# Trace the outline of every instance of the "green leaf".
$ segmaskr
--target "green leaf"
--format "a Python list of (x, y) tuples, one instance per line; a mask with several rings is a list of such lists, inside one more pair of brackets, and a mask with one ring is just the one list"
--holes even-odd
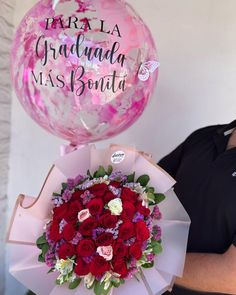
[(87, 172), (88, 177), (91, 179), (94, 177), (92, 175), (89, 169)]
[(116, 281), (112, 281), (111, 284), (112, 282), (112, 286), (116, 287), (114, 288), (119, 288), (121, 284), (122, 283), (118, 280)]
[(45, 243), (42, 248), (42, 255), (45, 256), (45, 255), (48, 251), (50, 247), (48, 243)]
[(152, 245), (153, 253), (156, 255), (161, 253), (162, 251), (162, 246), (160, 242), (156, 241), (152, 241)]
[(113, 171), (113, 167), (110, 165), (108, 166), (107, 175), (110, 176), (111, 175)]
[(150, 262), (152, 263), (146, 263), (142, 265), (142, 268), (148, 269), (149, 268), (153, 268), (154, 264), (154, 262)]
[(60, 280), (56, 279), (56, 283), (57, 285), (61, 285)]
[(44, 263), (45, 261), (45, 259), (43, 255), (41, 253), (38, 257), (38, 261)]
[(147, 196), (148, 200), (150, 201), (153, 206), (155, 203), (155, 195), (153, 193), (149, 192), (148, 191)]
[(81, 278), (76, 278), (74, 281), (69, 284), (69, 289), (71, 289), (72, 290), (77, 288), (81, 282)]
[(67, 186), (68, 186), (67, 183), (62, 183), (62, 189), (65, 190), (66, 190)]
[(37, 248), (41, 250), (42, 250), (42, 249), (44, 245), (45, 244), (41, 244), (37, 245)]
[(42, 236), (37, 239), (36, 243), (37, 247), (38, 245), (42, 245), (46, 243), (47, 243), (45, 232)]
[(58, 197), (62, 195), (58, 193), (56, 193), (54, 191), (53, 195), (54, 197)]
[(153, 193), (154, 195), (155, 191), (155, 188), (153, 187), (147, 187), (147, 192), (149, 193)]
[(105, 285), (104, 281), (103, 283), (101, 283), (97, 281), (96, 280), (94, 287), (94, 293), (97, 295), (108, 295), (112, 287), (112, 283), (110, 286), (107, 290), (104, 289)]
[(94, 177), (96, 178), (103, 177), (106, 175), (106, 172), (103, 166), (99, 166), (98, 170), (94, 173)]
[(127, 181), (129, 183), (130, 183), (134, 182), (135, 178), (135, 171), (133, 174), (129, 175), (128, 174)]
[(165, 200), (165, 198), (166, 198), (164, 194), (158, 194), (156, 193), (154, 194), (155, 198), (155, 204), (158, 204)]
[(141, 186), (146, 187), (150, 180), (150, 177), (147, 175), (144, 175), (140, 176), (137, 180), (138, 184), (139, 182)]
[(47, 273), (49, 274), (53, 272), (54, 272), (54, 268), (51, 268)]

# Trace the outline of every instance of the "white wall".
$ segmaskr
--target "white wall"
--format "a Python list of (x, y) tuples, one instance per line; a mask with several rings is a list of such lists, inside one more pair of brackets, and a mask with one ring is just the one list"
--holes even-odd
[[(151, 152), (157, 160), (172, 149), (186, 137), (193, 130), (206, 125), (230, 122), (236, 117), (236, 36), (235, 32), (236, 26), (236, 20), (235, 16), (236, 6), (236, 0), (129, 0), (151, 28), (157, 44), (161, 65), (158, 87), (151, 103), (142, 117), (134, 126), (121, 135), (106, 142), (113, 142), (129, 144), (134, 144), (140, 149)], [(53, 160), (59, 156), (59, 146), (62, 142), (39, 128), (34, 122), (29, 119), (20, 106), (16, 98), (14, 98), (12, 109), (12, 135), (10, 169), (9, 196), (11, 209), (18, 194), (23, 193), (37, 195), (44, 178)], [(16, 23), (18, 23), (22, 16), (35, 1), (29, 0), (17, 1), (17, 7)], [(12, 280), (8, 277), (6, 295), (23, 294), (16, 284), (12, 284)]]

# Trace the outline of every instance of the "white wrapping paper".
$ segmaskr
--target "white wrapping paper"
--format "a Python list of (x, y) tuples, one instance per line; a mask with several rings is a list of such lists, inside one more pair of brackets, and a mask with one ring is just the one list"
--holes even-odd
[[(37, 199), (28, 196), (20, 195), (16, 203), (11, 222), (9, 232), (8, 241), (11, 245), (10, 272), (15, 278), (38, 295), (64, 295), (68, 294), (75, 295), (92, 295), (93, 291), (87, 289), (81, 284), (76, 290), (69, 290), (67, 286), (57, 286), (55, 282), (57, 275), (56, 273), (47, 274), (49, 269), (45, 264), (38, 262), (38, 256), (40, 253), (35, 244), (37, 239), (44, 231), (43, 227), (50, 218), (52, 206), (51, 198), (53, 193), (59, 190), (62, 182), (65, 182), (69, 178), (73, 178), (80, 174), (86, 174), (87, 170), (95, 171), (101, 165), (105, 166), (112, 165), (115, 171), (121, 171), (125, 174), (129, 174), (135, 171), (137, 175), (148, 174), (150, 177), (150, 185), (154, 187), (157, 192), (166, 194), (166, 199), (159, 206), (163, 218), (157, 223), (162, 229), (162, 240), (163, 252), (156, 257), (155, 262), (155, 266), (151, 269), (143, 269), (139, 277), (139, 281), (133, 278), (117, 289), (112, 289), (112, 295), (124, 295), (133, 293), (136, 295), (152, 295), (161, 294), (167, 290), (172, 288), (175, 277), (182, 275), (184, 266), (190, 220), (186, 212), (174, 192), (172, 188), (175, 182), (168, 174), (159, 167), (148, 157), (132, 148), (122, 146), (112, 145), (109, 149), (97, 150), (95, 146), (87, 146), (73, 152), (57, 160), (51, 169), (46, 179), (42, 189)], [(111, 163), (111, 155), (118, 151), (123, 151), (125, 155), (124, 159), (118, 164)]]

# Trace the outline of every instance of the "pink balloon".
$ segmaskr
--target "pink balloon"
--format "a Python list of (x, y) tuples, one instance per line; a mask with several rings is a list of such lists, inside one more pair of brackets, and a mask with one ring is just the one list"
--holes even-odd
[(26, 14), (17, 31), (12, 50), (12, 77), (16, 94), (27, 113), (41, 126), (50, 132), (75, 144), (83, 144), (109, 138), (125, 130), (137, 120), (144, 110), (154, 89), (158, 74), (158, 67), (155, 44), (148, 28), (128, 4), (121, 0), (41, 0)]

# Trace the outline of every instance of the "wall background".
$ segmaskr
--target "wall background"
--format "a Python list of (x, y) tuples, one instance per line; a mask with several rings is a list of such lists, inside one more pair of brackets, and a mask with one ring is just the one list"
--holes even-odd
[[(184, 139), (189, 133), (198, 128), (206, 125), (231, 122), (235, 118), (236, 112), (236, 23), (235, 13), (236, 9), (236, 0), (231, 0), (129, 0), (129, 1), (142, 16), (151, 29), (157, 44), (161, 65), (158, 86), (152, 101), (140, 120), (131, 128), (127, 132), (99, 145), (104, 145), (110, 142), (136, 145), (140, 149), (151, 152), (156, 160), (166, 154)], [(11, 149), (9, 183), (8, 190), (10, 212), (19, 193), (23, 193), (36, 196), (52, 162), (59, 154), (59, 145), (63, 142), (42, 130), (25, 114), (14, 95), (13, 94), (12, 115), (12, 128)], [(23, 0), (16, 3), (15, 25), (17, 25), (24, 14), (36, 1), (30, 0)], [(6, 288), (5, 295), (24, 294), (24, 290), (8, 275), (6, 269)]]
[(5, 265), (4, 261), (5, 253), (5, 237), (7, 202), (8, 203), (7, 197), (8, 175), (8, 165), (10, 141), (10, 124), (11, 114), (10, 116), (11, 108), (11, 85), (9, 74), (9, 52), (11, 44), (11, 39), (13, 35), (13, 26), (14, 0), (0, 0), (0, 70), (0, 138), (0, 210), (0, 282), (0, 294), (4, 294), (5, 284), (4, 275), (5, 277)]

